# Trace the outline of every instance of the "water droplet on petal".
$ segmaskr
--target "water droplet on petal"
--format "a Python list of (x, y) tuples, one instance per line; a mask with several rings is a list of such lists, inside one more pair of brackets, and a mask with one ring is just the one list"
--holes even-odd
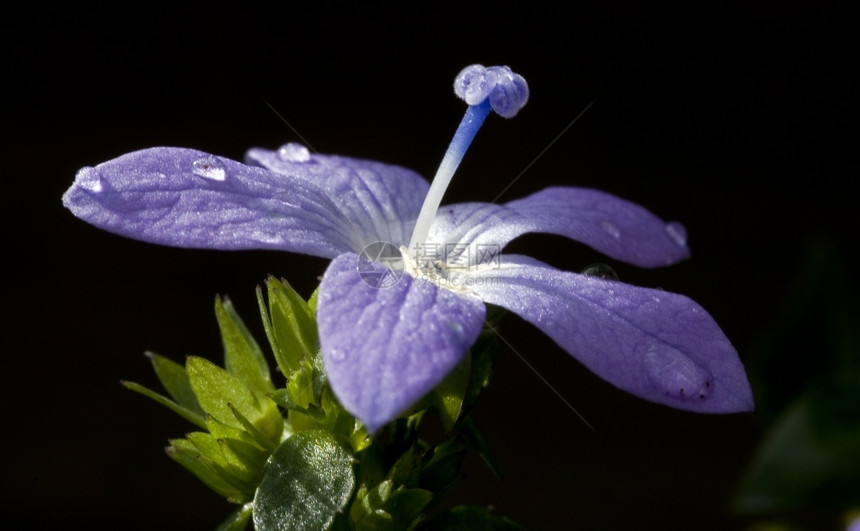
[(226, 178), (226, 171), (224, 166), (215, 156), (209, 155), (193, 162), (192, 167), (192, 173), (204, 178), (219, 181), (224, 181)]
[(311, 155), (308, 149), (303, 145), (296, 143), (288, 143), (281, 146), (278, 150), (278, 155), (281, 160), (288, 162), (307, 162), (311, 160)]
[(97, 193), (102, 191), (104, 186), (99, 172), (93, 167), (84, 167), (77, 172), (75, 180), (75, 184), (80, 187), (91, 192), (95, 192)]
[(713, 378), (710, 372), (698, 365), (692, 360), (677, 349), (652, 347), (645, 355), (644, 362), (648, 376), (652, 383), (667, 395), (677, 399), (686, 401), (703, 400), (711, 394), (713, 387)]
[(619, 228), (612, 223), (608, 221), (602, 221), (601, 226), (609, 235), (618, 240), (621, 236), (621, 232)]
[(609, 265), (601, 263), (593, 263), (582, 270), (581, 273), (586, 276), (595, 277), (607, 280), (619, 280), (619, 277), (616, 271)]
[(687, 238), (687, 232), (685, 227), (681, 223), (672, 221), (665, 226), (665, 229), (670, 238), (678, 245), (682, 247), (686, 246)]

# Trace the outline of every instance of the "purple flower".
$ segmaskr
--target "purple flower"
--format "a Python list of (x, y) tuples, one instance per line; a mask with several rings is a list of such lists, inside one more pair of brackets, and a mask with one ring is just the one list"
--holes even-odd
[(689, 256), (683, 226), (662, 221), (642, 207), (600, 191), (568, 187), (549, 188), (507, 204), (471, 203), (439, 206), (444, 190), (478, 128), (491, 109), (506, 117), (513, 117), (529, 96), (526, 82), (507, 68), (474, 65), (463, 70), (455, 82), (455, 92), (470, 104), (432, 185), (410, 170), (377, 162), (314, 154), (298, 144), (288, 144), (275, 151), (251, 148), (244, 164), (190, 149), (162, 147), (133, 152), (94, 167), (82, 168), (62, 201), (77, 216), (101, 228), (136, 239), (174, 246), (217, 249), (275, 249), (332, 258), (321, 283), (317, 314), (320, 341), (330, 385), (343, 405), (373, 433), (434, 388), (454, 368), (477, 338), (485, 318), (485, 303), (501, 306), (528, 320), (600, 377), (639, 397), (680, 409), (711, 413), (746, 411), (754, 407), (750, 387), (737, 353), (714, 320), (695, 302), (681, 295), (635, 286), (597, 276), (561, 271), (526, 256), (498, 254), (503, 246), (525, 232), (546, 232), (578, 240), (613, 258), (642, 267), (666, 266)]

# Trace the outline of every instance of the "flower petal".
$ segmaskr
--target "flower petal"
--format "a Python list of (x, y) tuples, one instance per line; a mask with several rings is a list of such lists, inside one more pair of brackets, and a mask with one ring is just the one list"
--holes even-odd
[(429, 185), (425, 179), (411, 170), (397, 166), (371, 161), (338, 156), (313, 154), (300, 144), (289, 143), (276, 151), (254, 148), (247, 152), (245, 157), (246, 163), (259, 165), (277, 173), (294, 178), (304, 179), (321, 188), (331, 201), (335, 203), (349, 222), (374, 229), (365, 239), (361, 248), (376, 241), (391, 243), (396, 247), (408, 244)]
[(474, 245), (494, 245), (503, 246), (522, 234), (533, 232), (542, 232), (564, 236), (586, 244), (610, 257), (643, 267), (656, 267), (672, 264), (689, 256), (684, 229), (680, 224), (664, 222), (648, 210), (634, 203), (597, 190), (568, 187), (550, 187), (525, 198), (502, 205), (483, 203), (473, 203), (450, 205), (440, 208), (430, 234), (429, 242)]
[(681, 295), (557, 270), (526, 257), (507, 256), (501, 268), (474, 273), (471, 289), (487, 302), (506, 308), (538, 327), (563, 348), (603, 379), (634, 395), (675, 408), (705, 413), (724, 413), (753, 410), (753, 401), (750, 386), (736, 351), (714, 320), (697, 303)]
[(270, 171), (191, 149), (159, 147), (126, 154), (97, 166), (83, 168), (78, 173), (74, 184), (63, 197), (64, 205), (78, 217), (102, 229), (144, 241), (182, 247), (234, 250), (241, 249), (275, 249), (331, 257), (349, 250), (361, 250), (366, 232), (374, 230), (372, 226), (355, 224), (315, 185), (306, 180), (289, 179)]
[(428, 282), (417, 281), (406, 273), (392, 286), (382, 289), (373, 287), (363, 280), (359, 272), (359, 257), (350, 252), (335, 259), (326, 271), (320, 289), (317, 318), (326, 371), (335, 394), (347, 410), (361, 420), (370, 432), (374, 432), (411, 406), (437, 385), (457, 364), (479, 335), (485, 316), (485, 306), (479, 299), (466, 295), (459, 295)]

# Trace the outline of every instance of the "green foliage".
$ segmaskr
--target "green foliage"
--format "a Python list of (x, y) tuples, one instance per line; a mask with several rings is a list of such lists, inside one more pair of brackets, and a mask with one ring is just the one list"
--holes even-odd
[(785, 517), (801, 517), (807, 513), (830, 517), (834, 522), (860, 507), (860, 391), (860, 312), (857, 305), (858, 295), (853, 276), (828, 246), (810, 247), (795, 285), (784, 304), (781, 316), (768, 335), (761, 338), (753, 372), (759, 416), (768, 421), (768, 429), (745, 473), (734, 501), (735, 510), (753, 515)]
[[(257, 290), (263, 325), (276, 364), (286, 378), (282, 385), (274, 384), (265, 355), (228, 299), (215, 298), (215, 310), (224, 348), (224, 368), (200, 357), (188, 357), (184, 366), (156, 354), (148, 354), (167, 397), (133, 382), (122, 382), (128, 388), (150, 398), (183, 417), (199, 428), (185, 437), (171, 440), (166, 453), (217, 493), (240, 506), (221, 523), (219, 530), (242, 530), (250, 520), (258, 530), (309, 529), (363, 530), (444, 529), (438, 525), (473, 526), (477, 529), (517, 529), (482, 508), (454, 508), (428, 521), (424, 515), (461, 480), (461, 465), (470, 447), (476, 449), (494, 472), (498, 473), (482, 434), (468, 412), (483, 389), (488, 385), (497, 353), (490, 333), (483, 335), (461, 363), (437, 389), (390, 426), (387, 437), (370, 438), (361, 423), (344, 410), (328, 386), (319, 349), (314, 314), (317, 294), (306, 302), (285, 282), (268, 278), (265, 299), (261, 288)], [(427, 413), (437, 414), (448, 435), (433, 445), (422, 438), (421, 424)]]
[(521, 531), (523, 528), (511, 520), (491, 513), (488, 508), (472, 506), (457, 506), (440, 515), (427, 525), (420, 527), (420, 531)]
[(345, 509), (354, 489), (355, 480), (352, 468), (353, 458), (350, 451), (332, 434), (321, 430), (309, 430), (292, 436), (281, 444), (270, 457), (267, 471), (256, 492), (254, 500), (255, 507), (253, 517), (255, 525), (260, 531), (313, 530), (329, 528), (338, 514)]

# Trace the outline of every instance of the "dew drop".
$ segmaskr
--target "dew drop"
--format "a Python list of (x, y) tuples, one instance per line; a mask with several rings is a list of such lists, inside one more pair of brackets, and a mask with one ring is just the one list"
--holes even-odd
[(342, 349), (337, 349), (333, 348), (328, 350), (328, 359), (335, 362), (339, 362), (343, 360), (345, 356)]
[(612, 223), (608, 221), (602, 221), (601, 226), (605, 232), (606, 232), (615, 239), (619, 239), (621, 236), (621, 232), (619, 228)]
[(686, 246), (687, 238), (687, 232), (685, 227), (681, 223), (673, 221), (669, 223), (665, 226), (665, 230), (671, 239), (678, 245), (682, 247)]
[(616, 271), (609, 265), (601, 263), (593, 263), (582, 270), (581, 273), (586, 276), (595, 277), (607, 280), (619, 280), (619, 277)]
[(216, 157), (209, 155), (193, 162), (192, 167), (192, 173), (198, 176), (208, 179), (218, 181), (224, 181), (226, 178), (226, 171), (224, 166)]
[(76, 185), (88, 191), (97, 193), (102, 191), (104, 187), (103, 182), (98, 171), (93, 167), (84, 167), (77, 172), (75, 180)]
[(668, 396), (685, 401), (704, 400), (710, 395), (713, 389), (713, 377), (710, 372), (698, 365), (688, 357), (676, 349), (652, 347), (645, 355), (644, 362), (648, 377), (655, 386)]
[(278, 150), (278, 155), (281, 160), (288, 162), (307, 162), (311, 160), (311, 155), (308, 149), (303, 145), (296, 143), (288, 143), (281, 146)]

